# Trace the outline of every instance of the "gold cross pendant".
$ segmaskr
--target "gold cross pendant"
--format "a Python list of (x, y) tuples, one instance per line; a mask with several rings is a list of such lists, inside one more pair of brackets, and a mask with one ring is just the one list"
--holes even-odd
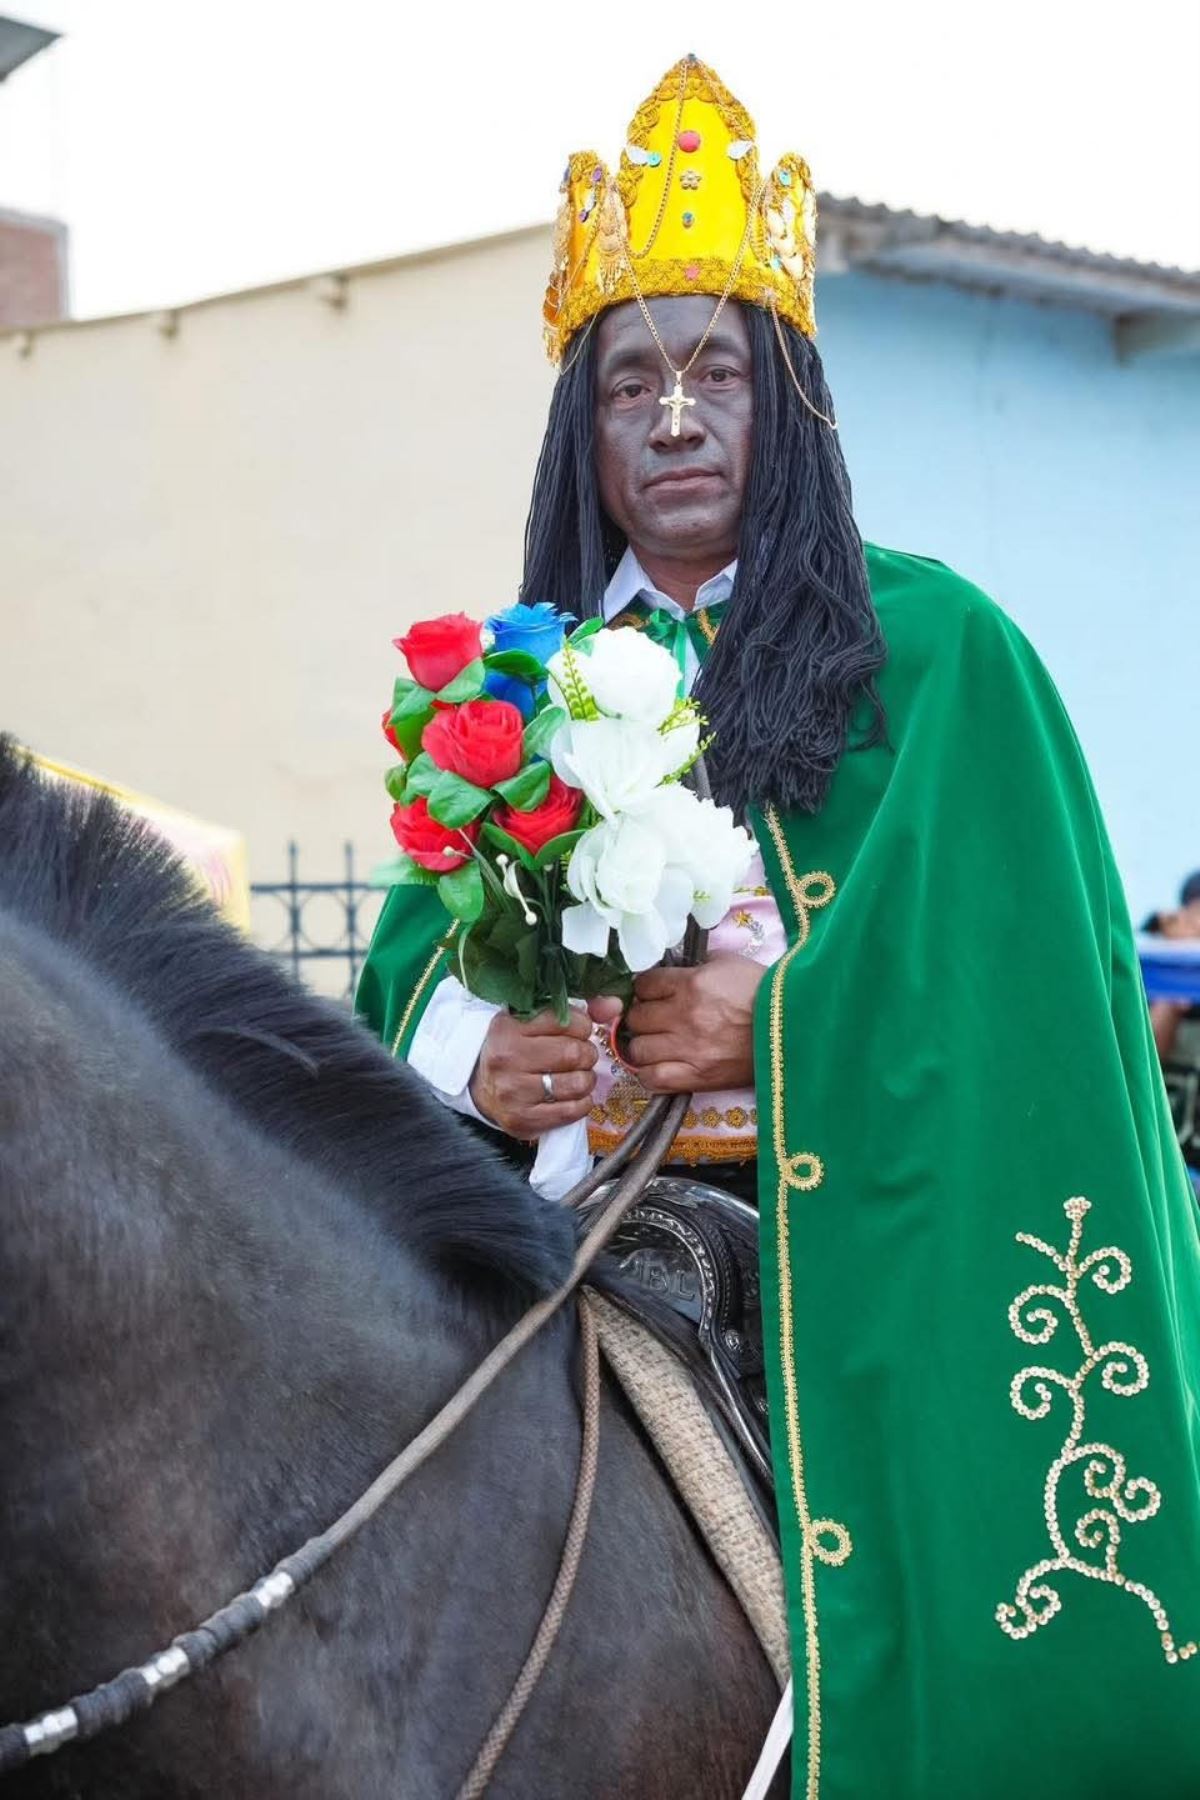
[(695, 406), (694, 398), (686, 396), (682, 384), (682, 375), (675, 371), (675, 385), (671, 394), (662, 396), (659, 401), (660, 406), (671, 407), (671, 436), (680, 436), (680, 425), (682, 408), (686, 406)]

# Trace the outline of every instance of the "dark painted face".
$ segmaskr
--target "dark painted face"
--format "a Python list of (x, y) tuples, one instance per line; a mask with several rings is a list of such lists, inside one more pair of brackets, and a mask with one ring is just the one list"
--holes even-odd
[[(714, 561), (716, 568), (735, 556), (751, 453), (753, 402), (750, 342), (742, 310), (735, 303), (727, 304), (699, 356), (683, 379), (684, 391), (696, 403), (681, 410), (679, 436), (671, 434), (671, 408), (659, 402), (675, 385), (635, 301), (606, 310), (597, 326), (595, 460), (600, 493), (607, 514), (637, 548), (665, 557)], [(683, 368), (710, 322), (716, 302), (708, 295), (649, 300), (649, 308), (674, 368)]]

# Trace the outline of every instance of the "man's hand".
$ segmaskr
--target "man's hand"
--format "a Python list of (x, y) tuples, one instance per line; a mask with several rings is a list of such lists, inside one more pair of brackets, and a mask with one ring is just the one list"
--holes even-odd
[[(632, 1040), (627, 1056), (645, 1087), (653, 1092), (708, 1092), (754, 1085), (753, 1017), (755, 997), (766, 968), (738, 956), (723, 956), (694, 968), (657, 968), (640, 975), (635, 985), (635, 998), (625, 1019)], [(608, 1022), (617, 1017), (617, 1002), (601, 1000), (592, 1003), (592, 1017)]]
[[(491, 1024), (470, 1083), (471, 1098), (485, 1118), (511, 1136), (531, 1140), (554, 1127), (582, 1120), (591, 1109), (597, 1051), (590, 1039), (593, 1024), (586, 1013), (573, 1011), (568, 1025), (560, 1026), (549, 1011), (527, 1022), (519, 1022), (506, 1013), (498, 1013)], [(554, 1099), (547, 1097), (542, 1075), (552, 1075)]]

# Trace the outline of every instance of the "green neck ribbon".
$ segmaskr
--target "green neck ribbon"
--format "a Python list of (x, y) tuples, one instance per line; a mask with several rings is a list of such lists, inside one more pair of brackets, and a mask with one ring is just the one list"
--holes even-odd
[(637, 599), (611, 622), (614, 626), (627, 625), (644, 632), (647, 637), (666, 648), (673, 656), (679, 670), (680, 694), (686, 693), (688, 661), (687, 649), (690, 642), (698, 661), (702, 666), (711, 647), (710, 636), (717, 630), (729, 602), (724, 601), (679, 617), (662, 607), (652, 609), (646, 601)]

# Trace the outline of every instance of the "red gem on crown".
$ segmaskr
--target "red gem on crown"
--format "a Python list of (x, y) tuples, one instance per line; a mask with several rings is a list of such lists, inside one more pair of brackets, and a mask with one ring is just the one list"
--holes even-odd
[(682, 130), (678, 135), (676, 140), (678, 148), (686, 154), (693, 153), (699, 149), (701, 144), (701, 134), (694, 130)]

